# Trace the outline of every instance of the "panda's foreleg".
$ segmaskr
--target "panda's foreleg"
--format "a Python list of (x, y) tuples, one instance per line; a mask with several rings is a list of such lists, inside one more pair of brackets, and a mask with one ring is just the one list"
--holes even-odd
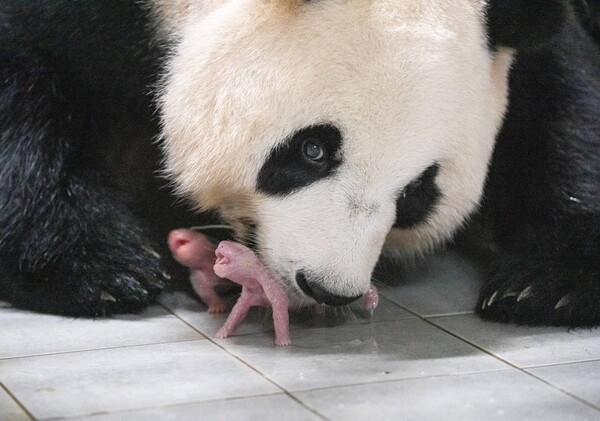
[(3, 55), (0, 50), (0, 164), (0, 299), (8, 301), (17, 307), (37, 311), (78, 316), (101, 316), (116, 312), (130, 312), (142, 310), (161, 288), (161, 268), (159, 256), (153, 251), (145, 231), (122, 203), (122, 199), (107, 186), (101, 172), (94, 169), (83, 157), (86, 148), (77, 111), (61, 93), (64, 86), (38, 57), (25, 51)]

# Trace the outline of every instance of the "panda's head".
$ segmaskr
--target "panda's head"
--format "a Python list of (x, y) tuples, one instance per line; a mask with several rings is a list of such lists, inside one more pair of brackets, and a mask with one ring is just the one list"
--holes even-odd
[(217, 208), (242, 237), (251, 238), (264, 261), (299, 301), (312, 302), (313, 298), (332, 305), (347, 303), (367, 291), (373, 269), (386, 241), (398, 255), (423, 251), (449, 236), (478, 205), (495, 136), (506, 105), (506, 79), (511, 56), (501, 51), (490, 52), (487, 45), (483, 0), (317, 0), (220, 0), (189, 8), (185, 19), (179, 19), (178, 40), (169, 63), (161, 100), (166, 166), (181, 192), (203, 208)]

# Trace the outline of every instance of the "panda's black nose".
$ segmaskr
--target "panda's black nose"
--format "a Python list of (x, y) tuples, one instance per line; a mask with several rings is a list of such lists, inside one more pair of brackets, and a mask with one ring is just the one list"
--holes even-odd
[(334, 294), (328, 291), (318, 284), (320, 283), (315, 280), (309, 280), (302, 271), (296, 273), (296, 282), (305, 294), (315, 299), (319, 303), (334, 306), (341, 306), (349, 304), (355, 301), (361, 297), (361, 295), (348, 297)]

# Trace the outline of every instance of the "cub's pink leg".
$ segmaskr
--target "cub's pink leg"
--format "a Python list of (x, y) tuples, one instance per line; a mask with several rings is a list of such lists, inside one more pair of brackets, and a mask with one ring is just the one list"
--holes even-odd
[(231, 312), (223, 326), (216, 332), (215, 337), (220, 339), (225, 338), (231, 335), (239, 325), (245, 318), (252, 305), (251, 306), (251, 301), (242, 298), (242, 295), (233, 308)]
[(272, 307), (273, 313), (273, 318), (275, 333), (275, 344), (278, 346), (286, 346), (291, 344), (289, 333), (289, 305), (287, 293), (283, 287), (269, 276), (268, 278), (259, 280)]
[(220, 278), (213, 274), (206, 273), (206, 271), (190, 270), (190, 279), (193, 289), (208, 308), (208, 313), (214, 314), (215, 313), (222, 313), (227, 310), (227, 306), (215, 291), (215, 286), (220, 280)]
[[(271, 276), (264, 265), (250, 249), (240, 244), (229, 241), (223, 241), (216, 250), (217, 260), (214, 267), (215, 272), (222, 276), (242, 285), (242, 294), (226, 323), (217, 335), (229, 335), (246, 315), (249, 308), (253, 306), (272, 307), (276, 339), (275, 340), (276, 345), (290, 345), (289, 330), (288, 299), (285, 289)], [(235, 311), (239, 305), (240, 311)]]

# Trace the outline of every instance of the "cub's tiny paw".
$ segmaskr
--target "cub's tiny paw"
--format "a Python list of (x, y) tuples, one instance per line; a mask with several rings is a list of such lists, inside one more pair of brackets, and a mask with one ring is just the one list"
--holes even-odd
[(219, 339), (224, 339), (229, 337), (230, 335), (230, 333), (226, 330), (224, 328), (220, 328), (213, 336), (214, 338)]
[(208, 306), (208, 313), (213, 314), (218, 314), (225, 313), (227, 310), (227, 306), (224, 304), (213, 304)]
[(276, 338), (275, 343), (276, 346), (282, 346), (280, 347), (286, 346), (290, 346), (291, 344), (291, 340), (288, 338), (284, 339), (278, 340)]

